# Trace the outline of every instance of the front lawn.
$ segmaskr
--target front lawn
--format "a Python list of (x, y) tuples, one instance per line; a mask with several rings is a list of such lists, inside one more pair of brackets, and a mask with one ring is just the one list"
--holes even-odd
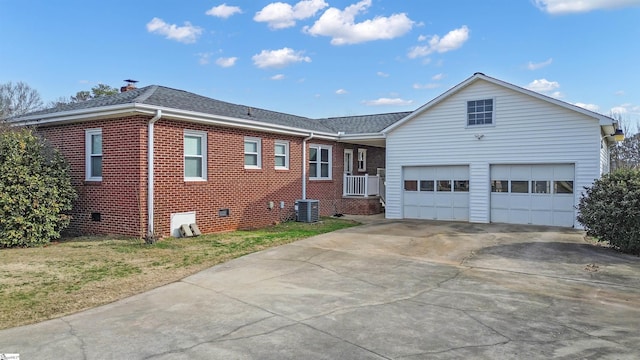
[(108, 303), (173, 282), (219, 263), (253, 252), (316, 235), (356, 225), (353, 221), (324, 217), (322, 222), (313, 224), (290, 222), (259, 230), (230, 232), (183, 239), (170, 238), (162, 240), (153, 245), (148, 245), (139, 239), (105, 238), (76, 238), (37, 248), (0, 249), (0, 329), (33, 323), (61, 316)]

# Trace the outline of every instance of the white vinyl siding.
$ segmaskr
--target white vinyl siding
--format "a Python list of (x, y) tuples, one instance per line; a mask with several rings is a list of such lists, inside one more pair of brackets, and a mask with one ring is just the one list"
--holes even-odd
[(184, 181), (203, 181), (207, 179), (207, 133), (200, 131), (184, 130)]
[[(600, 175), (600, 148), (599, 143), (600, 129), (599, 120), (542, 100), (480, 79), (473, 83), (388, 133), (386, 147), (386, 218), (403, 218), (402, 179), (402, 167), (414, 166), (468, 165), (470, 170), (470, 198), (469, 221), (484, 223), (489, 222), (490, 195), (489, 180), (489, 164), (575, 164), (574, 204), (578, 202), (583, 188), (592, 184)], [(492, 126), (472, 127), (467, 125), (466, 101), (494, 98), (494, 119), (500, 120)], [(581, 226), (575, 221), (575, 227)]]
[(85, 155), (86, 153), (85, 162), (85, 180), (90, 181), (102, 181), (102, 164), (103, 156), (102, 133), (102, 129), (98, 128), (96, 129), (89, 129), (85, 130)]

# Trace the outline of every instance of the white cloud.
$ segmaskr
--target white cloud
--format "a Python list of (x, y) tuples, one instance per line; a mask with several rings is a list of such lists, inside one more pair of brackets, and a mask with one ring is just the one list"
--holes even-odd
[(469, 29), (466, 25), (451, 31), (441, 38), (437, 35), (431, 36), (427, 45), (420, 46), (416, 46), (410, 49), (408, 56), (410, 58), (415, 58), (428, 56), (430, 54), (435, 52), (442, 53), (458, 49), (469, 39)]
[(618, 96), (623, 96), (625, 95), (625, 91), (621, 90), (619, 90), (615, 92), (615, 95)]
[(162, 35), (169, 39), (185, 43), (191, 43), (195, 42), (197, 38), (204, 31), (200, 28), (192, 25), (188, 22), (184, 22), (184, 26), (178, 26), (174, 24), (168, 24), (161, 19), (156, 17), (155, 17), (146, 25), (148, 32)]
[(548, 93), (553, 91), (559, 88), (560, 84), (557, 82), (553, 81), (549, 81), (545, 79), (539, 79), (533, 81), (526, 86), (527, 89), (541, 93)]
[(528, 69), (533, 71), (547, 66), (551, 64), (553, 60), (554, 59), (550, 58), (548, 60), (541, 62), (537, 63), (529, 62), (527, 66)]
[(364, 104), (368, 106), (405, 106), (413, 104), (413, 100), (406, 100), (399, 98), (378, 98), (380, 99), (363, 101)]
[(238, 59), (237, 57), (229, 57), (227, 58), (221, 57), (216, 60), (216, 64), (219, 66), (224, 67), (233, 67)]
[(215, 6), (208, 10), (205, 14), (208, 15), (221, 18), (228, 18), (236, 14), (242, 13), (241, 8), (236, 6), (229, 6), (225, 3), (218, 6)]
[(311, 62), (311, 58), (307, 56), (304, 56), (302, 51), (297, 51), (286, 47), (278, 50), (262, 50), (260, 54), (257, 54), (252, 57), (255, 65), (260, 68), (281, 68), (294, 63), (303, 62)]
[(579, 103), (574, 103), (574, 105), (594, 112), (598, 112), (599, 110), (599, 106), (594, 104), (588, 104), (577, 102)]
[(433, 79), (431, 80), (438, 81), (442, 80), (445, 76), (444, 74), (440, 73), (435, 75), (431, 78)]
[(257, 12), (253, 19), (257, 22), (266, 22), (271, 29), (282, 29), (295, 26), (297, 20), (305, 19), (313, 16), (319, 11), (328, 6), (328, 4), (323, 0), (303, 0), (293, 6), (287, 3), (279, 2), (270, 3), (261, 10)]
[(391, 76), (387, 73), (385, 73), (383, 72), (379, 71), (375, 74), (380, 77), (384, 77), (385, 78)]
[(428, 38), (427, 36), (423, 35), (419, 35), (418, 40), (420, 42), (426, 41)]
[(326, 10), (323, 14), (311, 27), (306, 26), (303, 31), (314, 36), (327, 36), (332, 38), (331, 44), (336, 45), (354, 44), (377, 40), (398, 38), (412, 29), (414, 22), (405, 13), (393, 14), (388, 17), (377, 16), (359, 23), (355, 23), (355, 16), (367, 10), (372, 4), (372, 0), (363, 0), (355, 4), (349, 6), (342, 10), (333, 7)]
[(587, 12), (600, 9), (609, 9), (625, 7), (638, 6), (640, 5), (640, 0), (535, 0), (535, 5), (541, 10), (551, 14), (559, 14), (574, 13)]
[(338, 89), (335, 93), (339, 95), (343, 95), (349, 93), (344, 89)]
[(413, 88), (418, 90), (423, 89), (432, 89), (436, 88), (440, 86), (439, 84), (433, 83), (421, 84), (415, 83), (414, 85), (413, 83)]
[(202, 65), (206, 65), (210, 63), (210, 58), (212, 55), (213, 54), (209, 52), (207, 53), (198, 53), (197, 55), (199, 58), (198, 62)]
[(627, 108), (624, 106), (618, 106), (611, 108), (610, 113), (615, 114), (619, 114), (621, 115), (626, 114), (629, 112)]
[(285, 75), (283, 74), (277, 74), (273, 76), (269, 79), (274, 80), (281, 80), (285, 79)]

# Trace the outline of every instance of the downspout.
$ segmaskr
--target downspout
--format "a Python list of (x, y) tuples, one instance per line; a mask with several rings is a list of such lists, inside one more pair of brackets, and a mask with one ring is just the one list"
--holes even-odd
[(147, 161), (148, 173), (147, 205), (148, 220), (148, 229), (147, 236), (155, 236), (154, 223), (154, 125), (162, 116), (162, 111), (158, 109), (155, 116), (149, 120), (148, 125)]
[(302, 195), (301, 199), (304, 200), (306, 199), (306, 167), (307, 163), (306, 159), (307, 141), (312, 139), (314, 137), (314, 133), (312, 131), (309, 136), (303, 139), (302, 152)]

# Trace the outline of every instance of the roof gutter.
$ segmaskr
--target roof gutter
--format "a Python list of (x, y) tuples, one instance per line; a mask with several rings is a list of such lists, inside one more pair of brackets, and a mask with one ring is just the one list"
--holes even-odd
[(154, 221), (154, 126), (157, 121), (161, 119), (162, 115), (162, 110), (157, 110), (155, 116), (149, 120), (148, 125), (147, 159), (148, 177), (147, 202), (148, 227), (147, 236), (151, 237), (155, 236)]
[(307, 149), (307, 141), (312, 139), (314, 138), (314, 134), (315, 133), (311, 132), (308, 137), (307, 137), (303, 139), (302, 148), (302, 194), (301, 199), (304, 200), (306, 199), (306, 171), (307, 163), (306, 159)]
[[(84, 109), (22, 117), (12, 121), (17, 125), (29, 126), (62, 123), (83, 122), (101, 118), (134, 114), (152, 115), (161, 110), (164, 118), (172, 118), (189, 122), (238, 128), (296, 136), (305, 136), (309, 134), (309, 130), (251, 120), (176, 109), (138, 103), (128, 103), (97, 108)], [(326, 132), (316, 132), (314, 137), (329, 140), (338, 140), (338, 134)]]

